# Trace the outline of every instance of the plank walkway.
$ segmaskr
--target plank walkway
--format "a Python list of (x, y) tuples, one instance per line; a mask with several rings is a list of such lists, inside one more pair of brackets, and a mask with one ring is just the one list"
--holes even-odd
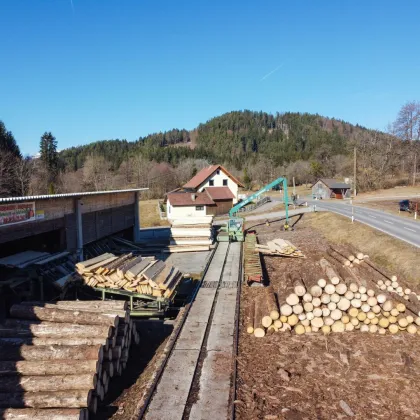
[[(217, 288), (202, 288), (198, 292), (167, 364), (145, 416), (145, 420), (181, 420), (192, 384), (196, 367), (200, 353), (217, 290)], [(218, 283), (221, 277), (227, 251), (229, 247), (229, 243), (219, 243), (207, 272), (203, 280)]]

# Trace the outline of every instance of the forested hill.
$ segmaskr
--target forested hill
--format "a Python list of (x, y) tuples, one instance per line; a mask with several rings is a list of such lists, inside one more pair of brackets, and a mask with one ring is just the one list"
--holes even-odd
[(370, 130), (341, 121), (310, 114), (288, 113), (274, 115), (262, 112), (242, 111), (233, 111), (214, 118), (200, 125), (192, 131), (174, 129), (170, 131), (148, 135), (133, 142), (122, 140), (113, 140), (99, 141), (86, 145), (63, 150), (60, 154), (63, 162), (68, 169), (75, 170), (80, 168), (88, 155), (101, 155), (111, 162), (113, 169), (117, 169), (122, 162), (132, 155), (141, 154), (147, 159), (176, 165), (184, 158), (189, 157), (206, 159), (211, 162), (221, 162), (233, 165), (240, 170), (245, 163), (251, 163), (261, 156), (269, 157), (275, 165), (280, 165), (298, 160), (307, 160), (324, 156), (343, 155), (349, 154), (351, 142), (370, 134)]

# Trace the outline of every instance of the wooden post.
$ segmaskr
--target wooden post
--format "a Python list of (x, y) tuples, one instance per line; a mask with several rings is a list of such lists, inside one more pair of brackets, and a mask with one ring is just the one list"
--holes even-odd
[(134, 207), (135, 219), (133, 237), (135, 243), (139, 242), (140, 240), (140, 192), (138, 191), (136, 192), (135, 193), (135, 198)]
[(354, 149), (354, 180), (353, 185), (354, 193), (354, 197), (356, 197), (357, 193), (356, 183), (357, 173), (357, 150), (355, 146)]
[(80, 198), (79, 198), (75, 200), (76, 222), (77, 244), (77, 255), (78, 261), (83, 261), (83, 233), (82, 216), (82, 212), (83, 204)]
[(415, 186), (416, 178), (416, 174), (417, 160), (417, 156), (415, 152), (414, 157), (413, 174), (413, 186)]

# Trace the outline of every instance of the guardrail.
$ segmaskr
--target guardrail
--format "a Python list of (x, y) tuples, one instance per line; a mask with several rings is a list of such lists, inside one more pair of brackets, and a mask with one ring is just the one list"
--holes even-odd
[(269, 202), (271, 202), (271, 198), (269, 196), (265, 196), (267, 197), (264, 197), (255, 203), (251, 205), (239, 209), (237, 213), (249, 212), (254, 210), (265, 204)]

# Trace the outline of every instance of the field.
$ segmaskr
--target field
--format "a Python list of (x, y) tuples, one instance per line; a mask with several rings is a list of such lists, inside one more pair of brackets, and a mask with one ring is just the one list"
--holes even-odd
[(156, 199), (154, 200), (140, 200), (140, 208), (141, 228), (160, 226), (169, 226), (168, 220), (161, 220), (159, 215), (158, 208), (158, 200)]
[[(413, 220), (420, 220), (420, 218), (414, 219), (414, 213), (412, 212), (399, 211), (399, 201), (409, 198), (405, 196), (400, 198), (391, 200), (384, 200), (386, 199), (378, 200), (374, 200), (364, 201), (359, 203), (355, 202), (358, 206), (366, 207), (386, 212), (395, 215)], [(414, 199), (414, 201), (420, 201), (419, 199)]]
[(358, 194), (356, 198), (355, 197), (355, 202), (359, 201), (372, 200), (384, 199), (385, 200), (395, 198), (399, 200), (410, 197), (420, 196), (420, 186), (409, 186), (405, 187), (401, 185), (400, 187), (396, 187), (388, 189), (384, 189), (362, 193)]
[[(394, 336), (364, 333), (358, 331), (324, 336), (318, 332), (299, 336), (285, 332), (278, 332), (259, 339), (245, 332), (245, 315), (248, 305), (264, 292), (263, 288), (243, 286), (241, 300), (236, 406), (236, 419), (338, 419), (353, 416), (357, 419), (417, 419), (420, 406), (416, 390), (420, 384), (420, 336), (403, 333)], [(278, 237), (290, 240), (304, 252), (307, 259), (293, 259), (265, 256), (263, 262), (269, 281), (279, 296), (284, 296), (290, 285), (289, 273), (299, 274), (307, 284), (312, 285), (321, 277), (325, 277), (318, 263), (321, 258), (327, 256), (327, 250), (331, 244), (344, 253), (357, 250), (365, 252), (377, 263), (388, 257), (393, 256), (384, 270), (389, 274), (396, 274), (403, 286), (411, 285), (413, 289), (419, 291), (420, 287), (414, 287), (415, 277), (405, 282), (405, 272), (414, 274), (419, 255), (418, 250), (392, 238), (390, 242), (383, 243), (385, 235), (358, 224), (352, 225), (340, 216), (328, 214), (307, 214), (296, 224), (294, 232), (281, 232), (276, 225), (256, 227), (260, 244)], [(347, 270), (334, 260), (329, 258), (335, 269), (346, 282), (354, 276), (371, 285), (380, 275), (365, 265)]]

